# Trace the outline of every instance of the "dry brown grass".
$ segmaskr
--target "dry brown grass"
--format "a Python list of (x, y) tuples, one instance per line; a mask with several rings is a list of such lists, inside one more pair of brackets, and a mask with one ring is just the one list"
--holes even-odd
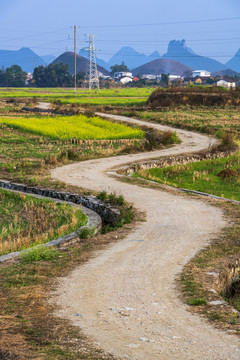
[[(0, 342), (0, 348), (5, 354), (12, 353), (12, 359), (26, 360), (30, 359), (53, 360), (78, 360), (82, 359), (89, 360), (112, 360), (113, 357), (94, 347), (90, 340), (85, 338), (78, 327), (72, 326), (68, 321), (58, 318), (53, 315), (56, 309), (48, 304), (49, 291), (53, 291), (56, 286), (56, 278), (66, 276), (76, 267), (80, 266), (90, 259), (97, 251), (105, 249), (109, 244), (117, 242), (126, 236), (135, 226), (136, 222), (124, 226), (124, 227), (118, 230), (104, 235), (99, 235), (90, 239), (81, 239), (81, 242), (63, 251), (57, 260), (26, 264), (16, 263), (0, 265), (0, 276), (1, 280), (0, 295), (0, 327), (4, 329), (1, 335)], [(143, 219), (142, 214), (135, 213), (135, 219)]]
[(80, 224), (80, 214), (78, 208), (58, 204), (53, 202), (36, 199), (20, 194), (7, 192), (0, 189), (0, 198), (1, 214), (0, 227), (1, 231), (0, 238), (0, 254), (4, 254), (26, 248), (39, 243), (43, 243), (54, 238), (72, 231)]

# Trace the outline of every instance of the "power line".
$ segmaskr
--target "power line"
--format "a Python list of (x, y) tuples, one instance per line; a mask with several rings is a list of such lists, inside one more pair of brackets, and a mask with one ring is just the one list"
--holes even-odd
[(240, 17), (231, 17), (227, 18), (204, 19), (196, 20), (179, 21), (169, 22), (154, 23), (136, 24), (127, 24), (119, 25), (121, 24), (113, 25), (83, 25), (82, 28), (109, 28), (128, 27), (140, 27), (157, 26), (172, 25), (183, 24), (187, 24), (200, 23), (224, 21), (235, 20), (239, 20), (240, 18)]

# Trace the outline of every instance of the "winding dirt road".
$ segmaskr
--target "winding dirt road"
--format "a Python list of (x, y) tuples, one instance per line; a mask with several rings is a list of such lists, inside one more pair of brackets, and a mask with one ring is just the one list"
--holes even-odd
[[(74, 270), (68, 277), (59, 280), (58, 288), (51, 300), (61, 306), (58, 315), (69, 319), (96, 343), (98, 347), (113, 354), (120, 359), (154, 360), (161, 359), (193, 360), (197, 359), (220, 360), (240, 360), (239, 340), (235, 337), (215, 329), (203, 319), (188, 312), (185, 306), (180, 301), (173, 281), (188, 261), (215, 236), (219, 233), (226, 223), (220, 210), (201, 201), (170, 194), (163, 191), (144, 188), (121, 182), (106, 173), (113, 168), (129, 162), (155, 157), (197, 151), (207, 148), (214, 140), (199, 134), (178, 130), (182, 143), (166, 150), (87, 161), (55, 169), (52, 173), (52, 177), (70, 184), (98, 191), (104, 190), (120, 193), (136, 207), (147, 214), (147, 221), (140, 223), (135, 231), (118, 243), (99, 253), (84, 266)], [(151, 126), (160, 130), (165, 130), (170, 128), (153, 123)], [(118, 120), (130, 122), (129, 118), (110, 116)], [(150, 126), (151, 124), (136, 120), (130, 121)]]

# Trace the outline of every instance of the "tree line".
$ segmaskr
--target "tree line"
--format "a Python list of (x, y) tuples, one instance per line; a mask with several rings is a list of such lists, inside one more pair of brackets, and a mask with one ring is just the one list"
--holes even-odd
[[(21, 67), (17, 65), (14, 65), (8, 68), (4, 71), (0, 71), (0, 87), (22, 87), (26, 86), (47, 87), (74, 87), (74, 78), (68, 71), (68, 64), (58, 63), (60, 64), (50, 64), (45, 67), (41, 65), (41, 66), (35, 68), (33, 73), (33, 77), (28, 80), (27, 73), (23, 71)], [(85, 74), (80, 71), (77, 75), (77, 84), (79, 88), (83, 83), (85, 78)]]

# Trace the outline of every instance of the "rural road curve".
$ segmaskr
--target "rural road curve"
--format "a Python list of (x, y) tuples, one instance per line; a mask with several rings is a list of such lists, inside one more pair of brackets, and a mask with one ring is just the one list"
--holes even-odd
[[(177, 130), (183, 142), (169, 149), (145, 153), (86, 161), (61, 167), (52, 171), (52, 177), (66, 183), (98, 191), (104, 190), (121, 194), (139, 210), (146, 212), (147, 220), (139, 224), (135, 230), (123, 240), (96, 254), (96, 257), (83, 266), (74, 270), (68, 277), (59, 280), (57, 291), (52, 294), (51, 302), (60, 305), (57, 315), (71, 320), (73, 324), (79, 326), (87, 336), (93, 340), (98, 347), (115, 355), (117, 359), (155, 360), (159, 359), (170, 360), (203, 360), (240, 360), (239, 340), (235, 337), (214, 328), (203, 319), (187, 311), (187, 307), (179, 300), (174, 281), (185, 265), (199, 250), (209, 243), (212, 238), (219, 234), (226, 223), (220, 210), (199, 200), (173, 195), (163, 191), (144, 188), (121, 182), (106, 173), (114, 167), (127, 163), (154, 157), (197, 151), (207, 148), (215, 140), (203, 135), (182, 130)], [(139, 124), (150, 126), (150, 123), (117, 116), (108, 116), (117, 120), (135, 122)], [(160, 130), (170, 129), (169, 127), (151, 123), (151, 126)]]

